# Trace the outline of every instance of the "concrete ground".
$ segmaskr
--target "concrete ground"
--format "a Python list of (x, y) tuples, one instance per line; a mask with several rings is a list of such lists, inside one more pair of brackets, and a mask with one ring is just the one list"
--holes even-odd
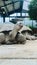
[(0, 65), (37, 65), (37, 60), (34, 60), (30, 59), (32, 60), (28, 59), (5, 59), (7, 60), (3, 59), (1, 60), (0, 61)]
[(27, 41), (26, 44), (23, 45), (23, 44), (10, 45), (1, 45), (0, 48), (0, 65), (37, 65), (37, 40), (32, 40), (34, 41)]
[(7, 45), (1, 45), (0, 48), (0, 59), (3, 58), (4, 58), (7, 59), (5, 58), (12, 59), (10, 58), (14, 59), (12, 58), (19, 59), (17, 58), (22, 59), (32, 59), (30, 58), (35, 59), (37, 59), (37, 40), (32, 40), (34, 41), (27, 41), (26, 44), (19, 44)]

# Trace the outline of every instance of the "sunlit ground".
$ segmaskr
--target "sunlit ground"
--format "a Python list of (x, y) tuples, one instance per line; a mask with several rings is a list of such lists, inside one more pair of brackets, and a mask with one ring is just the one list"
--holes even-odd
[(26, 44), (19, 44), (7, 45), (1, 45), (0, 48), (0, 58), (36, 58), (37, 60), (37, 40), (32, 40), (34, 41), (26, 41)]
[(13, 45), (15, 44), (11, 45), (1, 45), (0, 48), (0, 65), (33, 65), (31, 64), (36, 65), (37, 65), (37, 40), (32, 40), (34, 41), (26, 41), (26, 44), (22, 45), (24, 44), (17, 44)]

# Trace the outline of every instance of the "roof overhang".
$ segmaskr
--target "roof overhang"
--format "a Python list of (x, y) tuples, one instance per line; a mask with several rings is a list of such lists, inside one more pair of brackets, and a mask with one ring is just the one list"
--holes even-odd
[(3, 16), (9, 16), (9, 15), (17, 12), (21, 12), (22, 11), (23, 1), (24, 0), (0, 0), (0, 15)]

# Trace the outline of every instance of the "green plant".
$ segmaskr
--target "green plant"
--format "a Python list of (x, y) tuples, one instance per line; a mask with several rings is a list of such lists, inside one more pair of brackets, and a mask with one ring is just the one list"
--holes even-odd
[(28, 13), (30, 17), (30, 19), (35, 20), (37, 21), (37, 0), (32, 0), (29, 5), (28, 7), (29, 9)]

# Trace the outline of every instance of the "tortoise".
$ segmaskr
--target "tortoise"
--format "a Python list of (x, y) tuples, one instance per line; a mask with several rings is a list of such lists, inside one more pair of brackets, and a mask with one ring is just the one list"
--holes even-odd
[[(6, 44), (13, 44), (13, 43), (17, 43), (17, 39), (16, 39), (16, 36), (18, 39), (19, 37), (17, 37), (17, 34), (18, 32), (23, 26), (22, 24), (12, 24), (12, 23), (10, 24), (10, 23), (3, 23), (1, 29), (0, 29), (0, 34), (1, 34), (0, 39), (1, 42), (0, 42), (1, 44), (6, 43)], [(2, 41), (2, 39), (5, 39)], [(22, 36), (23, 37), (23, 35)], [(20, 40), (19, 41), (20, 42)], [(3, 37), (2, 37), (3, 36)], [(21, 36), (20, 36), (21, 37)], [(24, 38), (25, 39), (25, 38)], [(22, 41), (21, 42), (22, 42)]]
[(33, 34), (31, 29), (28, 27), (19, 23), (20, 24), (16, 23), (18, 24), (7, 23), (3, 23), (0, 28), (0, 43), (5, 44), (3, 43), (8, 44), (15, 44), (13, 43), (17, 44), (15, 43), (21, 43), (22, 44), (26, 43), (26, 39), (29, 40), (35, 40), (37, 38), (31, 34)]
[(26, 38), (26, 40), (33, 40), (37, 39), (33, 34), (33, 31), (28, 27), (24, 25), (23, 25), (22, 29), (18, 32), (22, 33)]
[(25, 44), (26, 42), (26, 38), (23, 34), (18, 32), (16, 36), (16, 40), (18, 44)]
[(5, 43), (5, 35), (2, 33), (0, 33), (0, 44), (3, 43)]
[(19, 33), (19, 31), (23, 26), (20, 22), (18, 25), (18, 23), (14, 26), (13, 30), (9, 33), (9, 41), (11, 41), (23, 44), (23, 41), (25, 44), (26, 39), (23, 34)]
[(12, 29), (14, 26), (14, 24), (10, 23), (4, 23), (0, 24), (0, 44), (2, 44), (6, 43), (6, 39), (8, 38), (9, 33)]
[(5, 34), (9, 33), (13, 28), (14, 26), (14, 24), (10, 23), (2, 23), (4, 24), (0, 24), (0, 32), (3, 32)]

